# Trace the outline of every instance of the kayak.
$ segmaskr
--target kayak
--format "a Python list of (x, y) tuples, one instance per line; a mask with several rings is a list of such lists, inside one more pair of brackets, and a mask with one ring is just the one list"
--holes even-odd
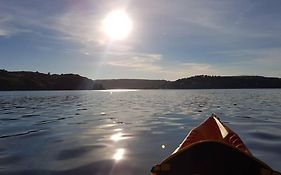
[(255, 158), (237, 134), (221, 122), (216, 115), (212, 114), (212, 116), (205, 120), (202, 124), (191, 130), (184, 140), (174, 152), (167, 158), (160, 163), (154, 166), (151, 171), (151, 175), (281, 175), (281, 173), (275, 171), (263, 162)]

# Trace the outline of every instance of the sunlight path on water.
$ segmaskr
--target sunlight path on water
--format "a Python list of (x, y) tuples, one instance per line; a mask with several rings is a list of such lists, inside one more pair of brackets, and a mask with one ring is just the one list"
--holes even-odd
[(101, 90), (99, 91), (106, 92), (132, 92), (141, 91), (137, 89), (109, 89), (107, 90)]

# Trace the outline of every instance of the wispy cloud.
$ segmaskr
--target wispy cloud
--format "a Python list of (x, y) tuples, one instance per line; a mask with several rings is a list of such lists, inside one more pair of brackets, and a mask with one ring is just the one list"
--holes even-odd
[(0, 30), (0, 37), (3, 36), (9, 36), (10, 33), (8, 29), (2, 28)]
[(157, 54), (153, 54), (135, 53), (130, 53), (116, 54), (110, 53), (112, 54), (107, 55), (107, 60), (105, 63), (105, 64), (113, 66), (122, 67), (128, 69), (132, 69), (140, 71), (140, 70), (143, 71), (155, 72), (163, 70), (162, 69), (162, 67), (160, 66), (162, 58), (162, 56)]
[[(202, 74), (215, 75), (222, 74), (218, 68), (213, 65), (201, 63), (172, 61), (170, 61), (174, 59), (168, 58), (163, 58), (163, 55), (159, 54), (129, 53), (122, 53), (124, 54), (116, 53), (109, 53), (104, 60), (104, 65), (112, 67), (116, 69), (122, 69), (128, 71), (134, 71), (141, 72), (146, 75), (146, 74), (150, 74), (156, 77), (163, 79), (175, 80), (182, 77), (187, 77), (189, 76)], [(144, 77), (138, 77), (141, 78), (146, 78)], [(105, 78), (110, 78), (109, 76)]]
[(214, 55), (218, 55), (226, 57), (230, 57), (234, 59), (244, 60), (245, 62), (245, 60), (253, 62), (268, 61), (269, 64), (275, 64), (277, 60), (277, 62), (281, 62), (281, 46), (280, 48), (276, 47), (278, 48), (267, 48), (249, 49), (244, 49), (232, 50), (228, 50), (212, 52), (210, 54)]
[[(13, 21), (13, 17), (9, 16), (3, 16), (1, 17), (0, 15), (0, 38), (1, 36), (4, 37), (9, 37), (18, 33), (31, 32), (30, 30), (25, 29), (18, 27), (17, 27), (12, 24), (14, 20)], [(0, 14), (1, 16), (1, 12)]]
[(281, 75), (281, 71), (280, 67), (281, 63), (281, 48), (276, 47), (278, 48), (267, 48), (251, 49), (231, 50), (227, 50), (215, 52), (211, 53), (211, 54), (219, 56), (232, 61), (230, 62), (232, 63), (224, 62), (220, 63), (221, 67), (225, 67), (223, 72), (227, 73), (226, 72), (234, 74), (247, 75), (247, 74), (254, 75), (275, 76), (279, 76)]
[(0, 36), (8, 36), (9, 34), (9, 30), (7, 28), (6, 24), (8, 20), (8, 17), (4, 16), (6, 17), (0, 17)]
[(210, 64), (200, 63), (194, 63), (190, 62), (188, 63), (184, 62), (186, 63), (179, 63), (172, 65), (166, 65), (165, 68), (161, 72), (162, 75), (164, 75), (164, 77), (168, 77), (168, 79), (173, 80), (179, 79), (180, 78), (192, 76), (197, 75), (218, 75), (223, 74), (221, 73), (219, 68), (215, 66)]

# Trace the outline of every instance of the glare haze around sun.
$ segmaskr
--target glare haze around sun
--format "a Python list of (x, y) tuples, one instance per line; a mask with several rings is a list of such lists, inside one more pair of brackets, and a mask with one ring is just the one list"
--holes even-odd
[(103, 30), (108, 37), (112, 40), (123, 40), (128, 37), (132, 29), (132, 21), (129, 16), (125, 11), (121, 10), (114, 10), (116, 11), (111, 11), (105, 18), (103, 21)]

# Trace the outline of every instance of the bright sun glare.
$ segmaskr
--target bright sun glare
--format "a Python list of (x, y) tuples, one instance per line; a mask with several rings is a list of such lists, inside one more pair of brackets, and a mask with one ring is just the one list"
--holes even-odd
[(121, 148), (119, 150), (118, 148), (116, 152), (113, 156), (113, 158), (117, 161), (121, 160), (122, 159), (123, 159), (125, 151), (125, 149)]
[(132, 29), (132, 22), (128, 15), (125, 11), (121, 10), (117, 10), (109, 13), (105, 18), (103, 22), (103, 30), (110, 39), (115, 40), (122, 40), (126, 38), (128, 36)]

